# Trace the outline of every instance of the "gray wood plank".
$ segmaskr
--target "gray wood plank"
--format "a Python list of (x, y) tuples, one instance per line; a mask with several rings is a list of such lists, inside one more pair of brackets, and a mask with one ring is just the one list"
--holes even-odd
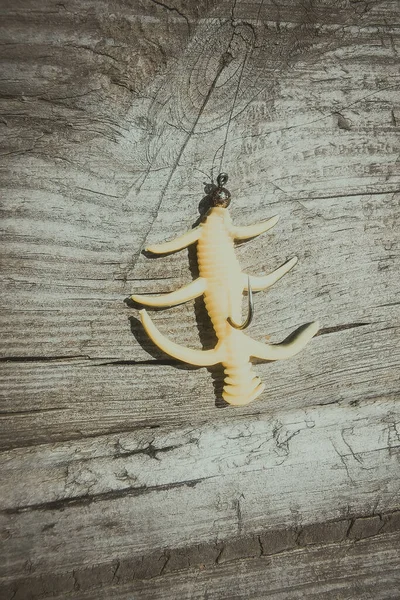
[(400, 446), (398, 433), (399, 405), (394, 401), (366, 403), (362, 408), (333, 405), (281, 414), (274, 419), (264, 416), (189, 428), (161, 429), (39, 446), (30, 450), (16, 449), (1, 453), (2, 484), (2, 527), (11, 533), (2, 543), (6, 561), (0, 573), (2, 577), (23, 575), (27, 559), (33, 564), (36, 576), (49, 570), (56, 572), (106, 562), (117, 553), (119, 558), (138, 556), (169, 547), (183, 548), (194, 543), (210, 543), (233, 536), (255, 534), (270, 530), (328, 520), (396, 510), (399, 504), (398, 455)]
[[(163, 600), (180, 598), (184, 600), (214, 598), (218, 600), (248, 599), (299, 600), (306, 597), (315, 600), (322, 598), (329, 600), (397, 600), (400, 583), (400, 555), (399, 550), (400, 536), (398, 532), (369, 538), (360, 541), (313, 546), (285, 552), (271, 556), (251, 557), (247, 559), (220, 564), (206, 565), (157, 576), (150, 579), (129, 581), (129, 573), (122, 573), (122, 568), (117, 565), (103, 572), (103, 579), (97, 579), (97, 586), (87, 587), (93, 581), (92, 577), (98, 575), (95, 570), (86, 573), (86, 580), (77, 575), (53, 581), (53, 588), (44, 582), (33, 588), (21, 582), (9, 589), (16, 600), (23, 600), (37, 597), (48, 598), (70, 598), (76, 600), (129, 600), (133, 598), (143, 600)], [(62, 594), (57, 593), (60, 582), (64, 587)]]

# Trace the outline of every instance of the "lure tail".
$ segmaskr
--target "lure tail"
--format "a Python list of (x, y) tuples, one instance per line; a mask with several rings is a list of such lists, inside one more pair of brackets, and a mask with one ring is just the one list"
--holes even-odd
[(226, 376), (225, 383), (222, 395), (224, 400), (228, 403), (235, 406), (241, 406), (246, 405), (259, 396), (264, 391), (265, 386), (253, 371), (252, 366), (250, 362), (245, 362), (240, 365), (234, 365), (224, 366)]

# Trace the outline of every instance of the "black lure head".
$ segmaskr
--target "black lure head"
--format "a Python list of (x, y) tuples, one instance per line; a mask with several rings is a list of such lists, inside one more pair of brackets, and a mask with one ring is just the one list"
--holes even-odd
[(211, 195), (211, 205), (214, 207), (221, 207), (226, 208), (229, 206), (231, 199), (231, 195), (229, 191), (223, 186), (227, 183), (228, 179), (228, 175), (224, 173), (220, 173), (217, 178), (217, 186), (214, 190)]

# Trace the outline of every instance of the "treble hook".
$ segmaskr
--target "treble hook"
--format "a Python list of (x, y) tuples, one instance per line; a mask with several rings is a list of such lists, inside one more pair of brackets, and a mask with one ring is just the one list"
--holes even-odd
[(254, 307), (253, 294), (250, 283), (250, 278), (248, 275), (248, 313), (247, 317), (243, 323), (238, 325), (230, 318), (229, 316), (227, 320), (230, 325), (236, 329), (243, 330), (247, 328), (251, 323), (253, 319), (254, 313)]

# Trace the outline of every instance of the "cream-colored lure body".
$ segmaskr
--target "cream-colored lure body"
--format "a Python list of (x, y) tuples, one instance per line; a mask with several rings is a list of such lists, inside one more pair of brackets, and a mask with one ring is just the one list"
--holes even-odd
[(275, 225), (278, 220), (276, 217), (255, 225), (244, 227), (236, 227), (232, 224), (228, 209), (222, 205), (211, 208), (204, 222), (181, 237), (169, 242), (147, 248), (152, 253), (163, 254), (182, 249), (192, 243), (197, 242), (197, 253), (199, 272), (199, 278), (180, 290), (160, 296), (133, 295), (132, 300), (150, 306), (173, 306), (204, 294), (204, 301), (218, 340), (216, 347), (212, 350), (205, 351), (189, 349), (172, 342), (162, 335), (152, 322), (146, 310), (140, 310), (142, 323), (149, 336), (158, 347), (173, 357), (193, 365), (206, 366), (222, 363), (226, 374), (223, 395), (224, 400), (233, 405), (246, 405), (261, 394), (265, 386), (253, 372), (250, 358), (255, 357), (266, 360), (275, 360), (288, 358), (298, 353), (318, 331), (318, 323), (312, 323), (296, 332), (290, 342), (274, 345), (257, 342), (235, 327), (231, 323), (240, 322), (243, 291), (247, 289), (249, 283), (253, 292), (265, 289), (278, 280), (296, 264), (298, 258), (293, 258), (269, 275), (262, 277), (249, 277), (242, 272), (234, 251), (234, 240), (248, 239), (266, 231)]

